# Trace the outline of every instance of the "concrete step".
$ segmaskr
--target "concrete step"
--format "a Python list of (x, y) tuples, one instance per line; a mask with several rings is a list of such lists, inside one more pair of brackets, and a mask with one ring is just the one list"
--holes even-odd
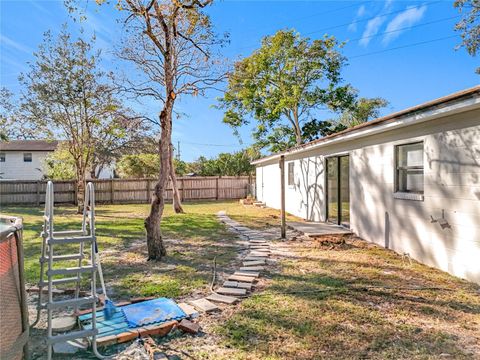
[(266, 262), (263, 258), (262, 260), (245, 261), (243, 262), (243, 266), (260, 266), (266, 264)]
[(222, 287), (218, 289), (217, 288), (216, 293), (226, 295), (235, 295), (237, 296), (246, 295), (246, 289)]
[(240, 276), (244, 276), (255, 277), (255, 278), (260, 276), (259, 272), (249, 271), (237, 271), (232, 275)]
[(219, 310), (219, 308), (214, 304), (208, 300), (204, 298), (194, 300), (188, 302), (195, 307), (198, 311), (205, 312), (207, 313)]
[(251, 276), (245, 276), (235, 275), (236, 274), (229, 276), (228, 279), (229, 281), (233, 281), (242, 282), (251, 283), (255, 281), (255, 278)]
[(223, 287), (235, 288), (239, 288), (249, 290), (253, 289), (252, 288), (252, 284), (250, 283), (246, 283), (235, 281), (226, 281), (223, 283)]
[(248, 266), (246, 267), (240, 267), (239, 271), (261, 271), (265, 270), (265, 267), (263, 266)]
[(233, 304), (239, 301), (239, 299), (235, 297), (217, 294), (215, 293), (208, 296), (207, 299), (211, 301), (224, 303), (227, 304)]

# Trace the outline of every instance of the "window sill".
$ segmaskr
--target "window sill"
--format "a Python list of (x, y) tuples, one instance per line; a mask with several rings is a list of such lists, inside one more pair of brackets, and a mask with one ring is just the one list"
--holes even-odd
[(419, 201), (424, 201), (424, 195), (422, 194), (416, 193), (400, 192), (396, 192), (392, 194), (395, 199), (396, 199)]

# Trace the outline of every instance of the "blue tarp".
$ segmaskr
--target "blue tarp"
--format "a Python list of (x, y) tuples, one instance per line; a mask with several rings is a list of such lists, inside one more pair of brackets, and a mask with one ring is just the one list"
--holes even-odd
[[(118, 307), (116, 312), (111, 319), (105, 320), (103, 310), (96, 311), (98, 335), (99, 338), (105, 336), (122, 333), (126, 331), (130, 328), (140, 327), (149, 324), (157, 324), (172, 320), (178, 320), (188, 317), (176, 304), (172, 299), (160, 298), (133, 304)], [(82, 315), (78, 318), (84, 329), (92, 329), (91, 323), (92, 313)], [(126, 311), (132, 315), (129, 323), (123, 309), (128, 307), (134, 308)], [(142, 323), (139, 325), (133, 325), (138, 322)], [(151, 321), (147, 323), (142, 322), (146, 320)]]
[(177, 304), (173, 300), (166, 298), (159, 298), (156, 299), (128, 305), (121, 307), (121, 309), (130, 328), (136, 327), (173, 320), (179, 320), (184, 318), (187, 316)]

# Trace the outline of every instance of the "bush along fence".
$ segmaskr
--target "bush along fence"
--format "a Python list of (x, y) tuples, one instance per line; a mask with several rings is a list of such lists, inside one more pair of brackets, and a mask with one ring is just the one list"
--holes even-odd
[[(223, 177), (177, 177), (177, 183), (182, 201), (239, 199), (245, 197), (251, 193), (251, 186), (254, 182), (254, 178), (247, 176), (234, 177), (227, 176)], [(157, 180), (153, 179), (96, 179), (90, 181), (94, 183), (97, 202), (114, 204), (137, 203), (149, 203)], [(17, 204), (39, 205), (45, 202), (46, 181), (0, 180), (0, 205)], [(75, 181), (54, 181), (56, 203), (75, 204), (76, 200), (76, 190)], [(165, 195), (167, 201), (172, 199), (172, 185), (169, 181)]]

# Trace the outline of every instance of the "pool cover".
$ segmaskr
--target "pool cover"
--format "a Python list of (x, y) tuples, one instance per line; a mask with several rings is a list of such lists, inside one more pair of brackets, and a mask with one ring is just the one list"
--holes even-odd
[(166, 321), (183, 319), (187, 316), (178, 305), (173, 300), (166, 298), (160, 298), (151, 300), (128, 305), (121, 307), (121, 309), (130, 328), (133, 328)]

